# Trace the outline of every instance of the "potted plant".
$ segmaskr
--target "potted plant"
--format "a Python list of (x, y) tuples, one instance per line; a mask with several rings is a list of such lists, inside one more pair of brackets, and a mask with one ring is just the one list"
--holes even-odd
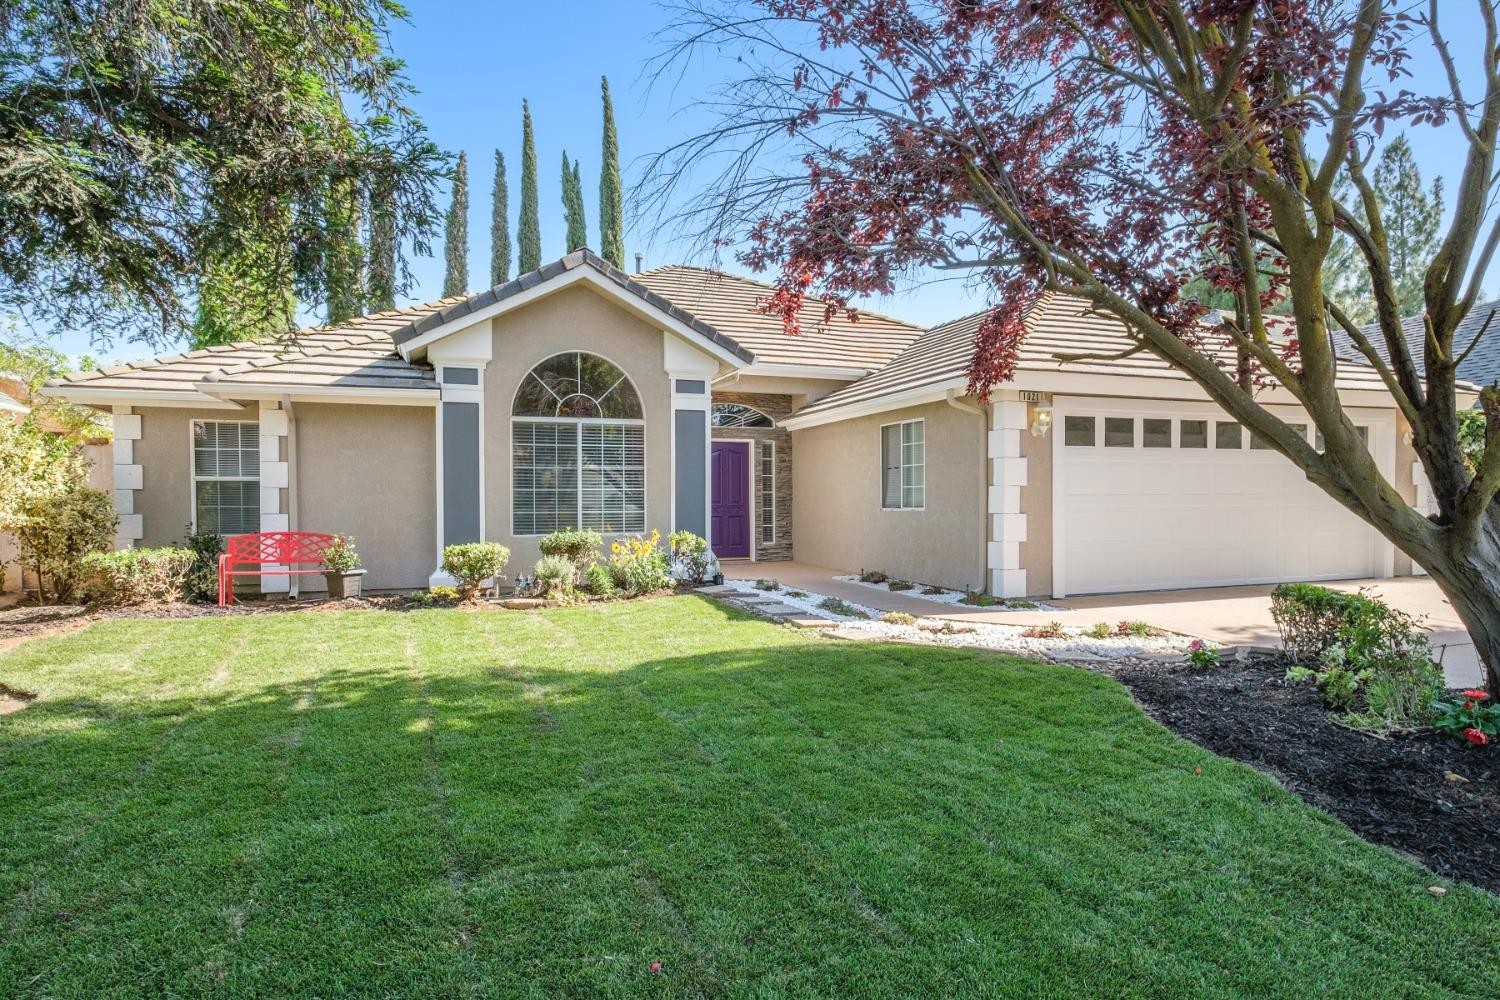
[(323, 551), (322, 560), (329, 598), (335, 599), (356, 598), (362, 594), (362, 578), (365, 573), (355, 546), (353, 536), (341, 535)]

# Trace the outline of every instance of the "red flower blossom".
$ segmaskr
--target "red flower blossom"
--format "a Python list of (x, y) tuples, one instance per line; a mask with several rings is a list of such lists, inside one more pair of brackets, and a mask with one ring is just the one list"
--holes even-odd
[(1470, 742), (1477, 746), (1485, 746), (1488, 742), (1488, 736), (1482, 731), (1474, 727), (1468, 727), (1463, 732), (1464, 737)]
[(652, 962), (650, 965), (650, 970), (655, 973), (656, 972), (660, 972), (662, 968), (662, 962)]
[(1479, 689), (1470, 689), (1462, 691), (1462, 695), (1466, 698), (1476, 701), (1483, 701), (1488, 699), (1489, 695), (1486, 691)]

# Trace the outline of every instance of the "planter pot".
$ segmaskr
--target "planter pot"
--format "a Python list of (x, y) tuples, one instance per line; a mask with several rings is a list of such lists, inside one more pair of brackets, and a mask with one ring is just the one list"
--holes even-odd
[(355, 569), (343, 573), (327, 572), (323, 573), (327, 586), (328, 594), (331, 599), (357, 598), (361, 596), (362, 590), (362, 579), (366, 571), (362, 569)]

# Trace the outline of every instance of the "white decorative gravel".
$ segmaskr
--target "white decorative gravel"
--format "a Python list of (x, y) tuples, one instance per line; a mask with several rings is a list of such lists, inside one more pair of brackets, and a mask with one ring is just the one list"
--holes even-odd
[[(877, 584), (863, 581), (856, 575), (833, 577), (837, 580), (889, 593), (950, 605), (977, 606), (963, 604), (963, 598), (967, 596), (965, 592), (942, 589), (939, 593), (933, 594), (924, 593), (924, 585), (917, 584), (906, 590), (890, 590), (889, 582)], [(1003, 603), (999, 603), (983, 608), (987, 611), (1003, 612), (1008, 611), (1055, 611), (1059, 609), (1043, 603), (1032, 601), (1025, 601), (1031, 607), (1016, 607)]]
[[(818, 607), (826, 596), (806, 591), (806, 597), (788, 597), (788, 588), (768, 590), (757, 587), (754, 580), (725, 580), (727, 586), (772, 598), (816, 616), (841, 623), (841, 631), (856, 631), (877, 638), (925, 642), (953, 647), (974, 647), (1061, 659), (1147, 657), (1183, 654), (1193, 640), (1189, 637), (1176, 635), (1136, 637), (1131, 636), (1096, 639), (1085, 636), (1083, 627), (1065, 627), (1066, 638), (1052, 639), (1027, 637), (1022, 634), (1031, 626), (960, 622), (942, 619), (920, 618), (912, 625), (889, 624), (879, 620), (883, 612), (850, 602), (852, 607), (868, 617), (860, 619), (833, 613)], [(945, 623), (963, 631), (945, 633), (931, 630), (942, 628)]]

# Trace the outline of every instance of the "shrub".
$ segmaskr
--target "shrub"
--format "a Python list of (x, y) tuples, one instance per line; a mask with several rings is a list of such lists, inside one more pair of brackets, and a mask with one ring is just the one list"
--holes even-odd
[(37, 572), (39, 600), (47, 601), (49, 582), (52, 599), (63, 602), (73, 598), (82, 577), (82, 558), (90, 553), (108, 551), (112, 545), (118, 520), (109, 493), (86, 486), (75, 486), (58, 492), (39, 494), (23, 498), (19, 504), (18, 515), (12, 525), (18, 546), (20, 562)]
[(908, 591), (914, 589), (915, 585), (906, 581), (894, 580), (896, 581), (889, 581), (886, 586), (889, 591), (896, 592)]
[(668, 537), (674, 559), (679, 561), (687, 579), (696, 583), (701, 583), (706, 579), (708, 571), (713, 559), (708, 540), (690, 531), (682, 530), (673, 533)]
[(889, 578), (885, 573), (878, 571), (869, 571), (861, 570), (859, 577), (860, 582), (872, 584), (881, 584), (886, 582)]
[(449, 606), (459, 602), (459, 593), (457, 589), (449, 586), (437, 586), (424, 591), (414, 591), (408, 599), (409, 603), (417, 607), (426, 608), (442, 606)]
[(189, 601), (201, 603), (213, 602), (217, 600), (219, 584), (218, 577), (218, 560), (225, 550), (223, 537), (212, 531), (193, 531), (189, 525), (188, 533), (179, 547), (194, 552), (195, 559), (183, 581), (183, 597)]
[(754, 583), (755, 589), (763, 591), (774, 592), (781, 590), (781, 585), (777, 579), (759, 579)]
[(991, 607), (1005, 604), (1003, 600), (981, 592), (970, 591), (958, 602), (968, 605), (982, 607)]
[(575, 564), (563, 555), (545, 555), (537, 562), (533, 570), (539, 596), (546, 598), (567, 596), (572, 589), (577, 570)]
[(1100, 640), (1110, 638), (1113, 633), (1111, 627), (1106, 623), (1100, 622), (1091, 626), (1083, 632), (1083, 635), (1089, 638)]
[(511, 552), (503, 545), (492, 542), (477, 542), (446, 546), (443, 551), (442, 570), (459, 581), (457, 589), (461, 600), (471, 600), (479, 593), (484, 581), (500, 575), (508, 561)]
[(1190, 644), (1185, 658), (1189, 666), (1194, 670), (1205, 671), (1220, 665), (1221, 653), (1199, 639), (1194, 639)]
[(1310, 584), (1283, 584), (1275, 588), (1272, 597), (1272, 615), (1281, 633), (1283, 645), (1294, 660), (1305, 662), (1319, 659), (1335, 645), (1343, 646), (1351, 662), (1362, 665), (1384, 652), (1403, 654), (1418, 652), (1427, 643), (1412, 617), (1391, 608), (1364, 590), (1352, 594)]
[(1444, 688), (1441, 670), (1424, 651), (1417, 655), (1388, 655), (1379, 657), (1364, 672), (1363, 693), (1366, 710), (1357, 718), (1347, 720), (1360, 727), (1383, 732), (1420, 730), (1431, 724), (1435, 718), (1434, 702), (1442, 696)]
[(785, 593), (787, 597), (796, 598), (804, 598), (808, 597), (807, 592), (796, 590), (787, 590)]
[(589, 592), (602, 597), (612, 596), (617, 592), (617, 588), (609, 569), (598, 564), (589, 567), (584, 576), (584, 586)]
[(152, 602), (171, 602), (180, 599), (184, 582), (196, 559), (195, 553), (185, 548), (163, 547), (159, 548), (139, 548), (110, 552), (91, 552), (82, 557), (80, 567), (89, 595), (100, 603), (112, 605), (128, 605)]
[(1488, 704), (1490, 697), (1486, 691), (1478, 689), (1462, 690), (1460, 700), (1440, 699), (1433, 702), (1432, 707), (1436, 713), (1433, 728), (1477, 747), (1487, 745), (1500, 736), (1500, 707), (1492, 703)]
[(1325, 706), (1335, 711), (1347, 711), (1354, 706), (1358, 698), (1363, 675), (1340, 664), (1330, 664), (1320, 671), (1298, 666), (1287, 670), (1286, 681), (1293, 683), (1314, 683)]
[(348, 573), (360, 567), (361, 561), (352, 535), (336, 535), (335, 540), (322, 553), (322, 563), (326, 571), (339, 574)]
[(560, 556), (569, 560), (577, 569), (581, 570), (592, 564), (597, 558), (602, 542), (600, 534), (594, 531), (585, 529), (563, 529), (543, 537), (538, 544), (540, 552), (545, 556)]
[(1122, 637), (1150, 637), (1158, 631), (1143, 621), (1122, 621), (1117, 625), (1116, 634)]
[(611, 544), (609, 569), (617, 587), (630, 594), (638, 594), (671, 588), (673, 584), (668, 557), (659, 547), (660, 533), (654, 529), (650, 536), (645, 538), (630, 537)]
[(856, 607), (838, 598), (828, 597), (819, 603), (818, 607), (822, 610), (841, 616), (862, 619), (869, 617)]
[(944, 595), (946, 592), (944, 588), (933, 586), (927, 586), (922, 589), (922, 593), (927, 596), (937, 596)]
[(894, 625), (915, 625), (917, 621), (916, 617), (907, 613), (897, 611), (887, 613), (880, 618), (881, 622)]
[(1053, 621), (1043, 626), (1030, 627), (1022, 632), (1022, 636), (1026, 638), (1043, 639), (1061, 639), (1067, 637), (1067, 632), (1060, 622)]

